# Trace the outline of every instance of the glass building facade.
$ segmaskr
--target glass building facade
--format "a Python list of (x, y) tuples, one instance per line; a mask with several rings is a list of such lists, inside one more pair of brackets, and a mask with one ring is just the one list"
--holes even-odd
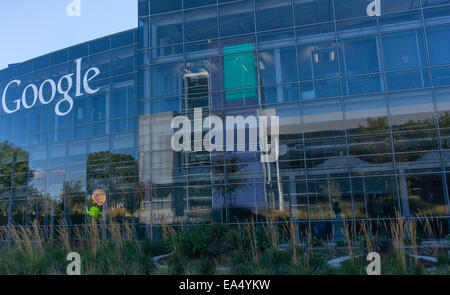
[[(68, 225), (84, 224), (91, 193), (99, 188), (108, 193), (110, 212), (116, 216), (132, 219), (121, 212), (135, 209), (135, 186), (137, 158), (136, 137), (138, 111), (136, 103), (137, 85), (137, 31), (135, 29), (55, 52), (8, 68), (0, 72), (0, 89), (6, 105), (1, 108), (0, 121), (0, 225), (29, 225), (38, 224), (44, 226), (60, 224), (65, 220)], [(55, 111), (58, 103), (65, 97), (58, 92), (52, 95), (52, 83), (49, 79), (54, 81), (54, 89), (61, 88), (62, 92), (71, 89), (68, 93), (73, 100), (71, 112), (61, 117)], [(98, 92), (89, 95), (83, 86), (78, 90), (75, 84), (83, 84), (83, 77), (90, 67), (96, 67), (100, 71), (97, 76), (89, 75), (88, 86)], [(64, 100), (58, 107), (63, 112), (69, 111), (70, 104)], [(81, 82), (76, 81), (77, 65), (76, 61), (80, 60)], [(4, 110), (16, 110), (16, 99), (22, 100), (17, 111), (10, 114)], [(70, 84), (66, 78), (60, 83), (62, 76), (72, 74)], [(12, 84), (7, 88), (10, 81), (21, 81), (20, 85)], [(35, 85), (38, 99), (34, 96), (33, 87), (29, 84)]]
[[(66, 116), (57, 116), (53, 107), (39, 104), (12, 114), (1, 113), (0, 224), (53, 224), (65, 219), (71, 225), (81, 224), (87, 218), (84, 209), (94, 189), (104, 189), (108, 196), (104, 214), (121, 222), (127, 221), (143, 229), (154, 228), (166, 223), (192, 225), (207, 221), (234, 223), (252, 219), (260, 223), (268, 219), (295, 221), (300, 229), (310, 228), (315, 236), (331, 236), (335, 220), (389, 220), (399, 213), (409, 218), (428, 216), (443, 224), (443, 230), (448, 233), (450, 161), (450, 0), (381, 0), (381, 17), (369, 17), (366, 11), (368, 0), (139, 0), (139, 29), (87, 43), (10, 67), (0, 72), (0, 91), (13, 79), (40, 83), (46, 79), (76, 72), (76, 61), (82, 57), (82, 74), (95, 66), (101, 73), (89, 81), (91, 88), (101, 87), (98, 93), (74, 98), (73, 110)], [(173, 151), (171, 139), (177, 130), (171, 126), (173, 119), (182, 115), (196, 121), (195, 111), (201, 110), (203, 117), (216, 116), (225, 120), (230, 116), (255, 116), (275, 113), (279, 118), (279, 156), (277, 162), (261, 162), (261, 153), (246, 146), (243, 151)], [(12, 86), (9, 97), (20, 97), (21, 93), (15, 94)], [(199, 130), (204, 136), (209, 130), (204, 126)], [(192, 131), (193, 146), (199, 140)]]

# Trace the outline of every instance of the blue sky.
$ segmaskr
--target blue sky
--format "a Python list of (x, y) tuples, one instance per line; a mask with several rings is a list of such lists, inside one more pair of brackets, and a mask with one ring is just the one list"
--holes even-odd
[(10, 64), (24, 61), (70, 46), (111, 34), (137, 27), (137, 0), (81, 0), (81, 16), (69, 17), (66, 12), (66, 7), (73, 0), (0, 0), (0, 69), (6, 68)]

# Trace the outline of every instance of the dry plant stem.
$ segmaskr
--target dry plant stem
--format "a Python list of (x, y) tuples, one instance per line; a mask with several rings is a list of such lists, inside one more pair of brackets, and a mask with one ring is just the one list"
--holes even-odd
[(396, 220), (391, 220), (390, 225), (392, 240), (392, 245), (393, 251), (396, 257), (402, 268), (402, 270), (406, 272), (406, 257), (404, 244), (405, 236), (405, 219), (401, 216), (399, 212), (396, 212)]
[(291, 220), (289, 224), (289, 234), (287, 238), (288, 240), (291, 251), (291, 258), (292, 262), (296, 267), (298, 264), (298, 244), (296, 238), (295, 225), (292, 220)]
[(243, 225), (247, 235), (250, 237), (251, 250), (253, 261), (256, 264), (259, 260), (259, 255), (257, 239), (256, 235), (255, 224), (253, 218), (250, 223), (247, 223)]
[(68, 231), (67, 223), (66, 223), (65, 219), (60, 219), (59, 221), (60, 227), (59, 225), (56, 229), (56, 233), (57, 231), (59, 241), (63, 246), (63, 247), (67, 252), (71, 252), (71, 246), (70, 239)]
[(353, 226), (349, 226), (351, 227), (349, 230), (349, 227), (346, 221), (344, 223), (344, 235), (346, 239), (346, 243), (348, 254), (351, 259), (352, 263), (354, 263), (354, 259), (353, 242), (352, 236), (350, 232), (351, 231), (352, 231)]

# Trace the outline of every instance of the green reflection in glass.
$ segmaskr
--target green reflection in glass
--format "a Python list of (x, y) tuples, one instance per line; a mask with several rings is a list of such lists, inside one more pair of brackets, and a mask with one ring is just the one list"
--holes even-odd
[(241, 44), (224, 47), (224, 76), (225, 90), (247, 88), (240, 91), (226, 91), (226, 100), (232, 100), (249, 98), (258, 96), (256, 88), (248, 88), (257, 86), (257, 79), (255, 63), (254, 45), (251, 43)]

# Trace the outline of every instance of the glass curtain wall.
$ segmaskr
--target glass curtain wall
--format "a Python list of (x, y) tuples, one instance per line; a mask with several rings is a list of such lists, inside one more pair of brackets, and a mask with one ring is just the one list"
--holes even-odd
[[(22, 96), (22, 90), (30, 83), (37, 86), (45, 99), (52, 97), (52, 79), (55, 87), (63, 89), (70, 88), (68, 95), (73, 98), (72, 110), (62, 117), (55, 113), (55, 108), (63, 96), (57, 92), (50, 104), (44, 104), (35, 98), (35, 106), (28, 108), (23, 107), (13, 114), (6, 113), (3, 108), (0, 113), (0, 225), (30, 225), (50, 226), (64, 224), (71, 226), (84, 224), (86, 217), (86, 207), (91, 207), (91, 194), (98, 189), (106, 191), (108, 200), (104, 208), (104, 221), (114, 220), (118, 222), (137, 222), (139, 203), (136, 190), (138, 186), (137, 121), (137, 30), (131, 30), (58, 51), (5, 69), (0, 72), (0, 89), (2, 93), (11, 80), (21, 80), (20, 88), (14, 84), (7, 89), (5, 103), (11, 109), (14, 105), (14, 99)], [(98, 74), (89, 73), (87, 84), (96, 93), (90, 94), (82, 87), (76, 91), (76, 83), (83, 83), (83, 77), (93, 66), (99, 70)], [(22, 105), (29, 105), (34, 100), (30, 86), (23, 96)], [(72, 74), (72, 83), (66, 81), (58, 82), (62, 76)], [(76, 82), (77, 62), (80, 58), (80, 81)], [(59, 106), (66, 111), (70, 105), (63, 101)], [(76, 96), (79, 90), (81, 95)]]
[[(408, 217), (426, 215), (440, 218), (444, 224), (449, 213), (447, 165), (448, 161), (447, 127), (450, 95), (448, 45), (445, 41), (450, 35), (450, 7), (448, 1), (410, 0), (382, 0), (382, 17), (370, 17), (366, 15), (367, 0), (247, 0), (175, 1), (151, 0), (139, 2), (139, 76), (140, 82), (139, 105), (140, 126), (152, 121), (151, 127), (140, 130), (140, 151), (146, 166), (140, 176), (144, 182), (149, 214), (148, 222), (157, 225), (165, 220), (192, 223), (209, 220), (232, 223), (251, 218), (257, 221), (293, 219), (303, 226), (311, 227), (314, 234), (325, 237), (333, 234), (335, 220), (386, 219), (395, 217), (396, 210)], [(224, 119), (228, 116), (248, 116), (273, 112), (280, 118), (279, 160), (274, 163), (261, 163), (258, 152), (173, 152), (170, 148), (170, 137), (174, 131), (169, 126), (172, 118), (181, 115), (193, 118), (194, 108), (202, 108), (203, 116), (214, 115)]]

